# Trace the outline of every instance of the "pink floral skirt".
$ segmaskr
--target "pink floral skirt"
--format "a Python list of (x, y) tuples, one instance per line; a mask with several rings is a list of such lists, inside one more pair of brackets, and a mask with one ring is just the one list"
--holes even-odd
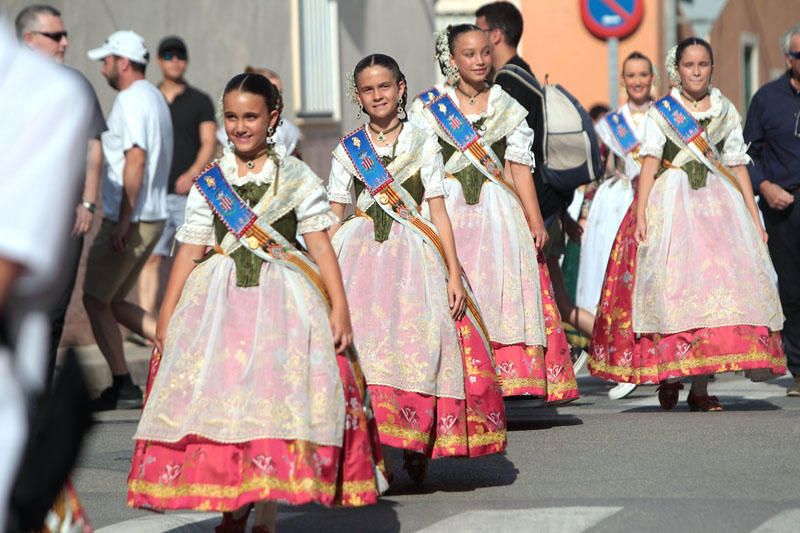
[(499, 375), (504, 397), (528, 395), (546, 398), (547, 404), (561, 404), (577, 399), (579, 395), (570, 355), (569, 346), (561, 322), (561, 318), (555, 301), (548, 267), (541, 254), (538, 255), (538, 262), (547, 347), (520, 344), (508, 345), (493, 343), (496, 370)]
[[(300, 440), (265, 439), (236, 443), (221, 443), (190, 434), (175, 444), (140, 440), (136, 442), (128, 484), (128, 503), (131, 507), (160, 509), (188, 509), (206, 511), (232, 511), (250, 503), (269, 501), (298, 505), (314, 502), (327, 506), (362, 506), (376, 503), (378, 495), (376, 470), (383, 467), (374, 419), (368, 419), (364, 406), (364, 377), (355, 375), (346, 357), (340, 354), (337, 358), (347, 405), (347, 417), (342, 447), (322, 445)], [(148, 383), (148, 393), (160, 361), (160, 355), (154, 352), (151, 362)]]
[(464, 365), (465, 399), (442, 397), (404, 390), (384, 385), (369, 385), (370, 395), (378, 426), (381, 444), (422, 453), (431, 458), (448, 457), (473, 457), (502, 452), (506, 446), (506, 426), (504, 406), (501, 391), (490, 355), (471, 321), (465, 317), (457, 325)]
[(786, 368), (780, 333), (763, 326), (741, 325), (695, 329), (672, 334), (648, 334), (637, 337), (632, 328), (632, 303), (637, 245), (634, 236), (636, 226), (635, 199), (620, 227), (614, 243), (607, 268), (591, 342), (588, 367), (592, 375), (618, 382), (641, 384), (655, 384), (670, 378), (747, 370), (767, 369), (775, 376), (784, 375)]

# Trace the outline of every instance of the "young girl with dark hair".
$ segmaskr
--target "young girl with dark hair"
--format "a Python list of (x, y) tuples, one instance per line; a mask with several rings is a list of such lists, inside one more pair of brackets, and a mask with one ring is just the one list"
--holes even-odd
[[(341, 218), (352, 199), (351, 189), (354, 184), (357, 199), (355, 215), (334, 230), (333, 245), (339, 258), (365, 376), (371, 393), (382, 444), (404, 450), (404, 467), (417, 484), (424, 480), (429, 458), (461, 456), (473, 457), (505, 450), (505, 421), (502, 397), (492, 363), (492, 354), (480, 315), (463, 282), (451, 226), (443, 198), (443, 164), (437, 140), (405, 120), (406, 80), (394, 59), (380, 53), (363, 58), (354, 69), (351, 88), (353, 100), (370, 122), (344, 137), (334, 150), (328, 192), (334, 212)], [(430, 210), (427, 219), (420, 214), (423, 203)]]
[[(352, 330), (339, 268), (326, 232), (337, 220), (330, 208), (322, 182), (304, 163), (275, 149), (269, 140), (280, 118), (280, 96), (272, 83), (259, 74), (240, 74), (226, 84), (223, 101), (225, 129), (233, 147), (197, 178), (187, 200), (186, 221), (176, 234), (180, 244), (159, 316), (147, 400), (135, 438), (136, 444), (129, 481), (129, 504), (135, 507), (224, 511), (218, 532), (244, 531), (251, 506), (256, 505), (256, 531), (274, 531), (276, 503), (359, 506), (377, 501), (376, 469), (381, 460), (359, 373), (351, 352)], [(302, 235), (313, 262), (300, 248), (295, 235)]]
[(491, 67), (491, 54), (486, 35), (476, 25), (450, 26), (437, 40), (436, 55), (449, 83), (424, 91), (412, 106), (412, 122), (438, 136), (445, 163), (445, 200), (460, 258), (483, 313), (495, 354), (495, 362), (504, 396), (538, 396), (550, 403), (561, 403), (579, 397), (567, 343), (555, 303), (549, 274), (540, 253), (548, 237), (539, 209), (531, 171), (534, 161), (532, 152), (533, 132), (526, 124), (526, 110), (498, 86), (487, 83)]
[(781, 344), (782, 311), (777, 292), (776, 276), (765, 245), (766, 235), (762, 227), (746, 166), (750, 162), (742, 136), (741, 119), (732, 103), (711, 85), (714, 58), (709, 45), (701, 39), (691, 38), (681, 42), (665, 63), (675, 85), (668, 95), (655, 102), (649, 111), (638, 156), (642, 159), (633, 235), (636, 245), (634, 268), (620, 271), (610, 267), (607, 284), (615, 274), (624, 280), (616, 285), (617, 303), (597, 325), (603, 337), (610, 331), (623, 345), (614, 350), (594, 350), (591, 368), (594, 375), (635, 384), (660, 382), (659, 401), (663, 409), (671, 409), (678, 403), (681, 377), (692, 377), (687, 402), (691, 411), (722, 411), (718, 398), (708, 394), (708, 375), (742, 370), (755, 382), (784, 374), (785, 360)]

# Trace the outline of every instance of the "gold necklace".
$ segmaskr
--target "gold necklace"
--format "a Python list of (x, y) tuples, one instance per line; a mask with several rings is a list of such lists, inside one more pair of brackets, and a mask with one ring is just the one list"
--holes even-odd
[(457, 84), (455, 87), (456, 90), (468, 98), (469, 105), (474, 105), (477, 97), (488, 89), (488, 85), (483, 85), (485, 86), (473, 95), (468, 95), (465, 91), (461, 89), (460, 84)]
[(402, 126), (403, 122), (398, 119), (398, 123), (391, 127), (387, 129), (382, 131), (376, 128), (370, 123), (368, 123), (368, 127), (373, 133), (377, 134), (377, 138), (380, 142), (384, 142), (386, 134), (390, 133)]
[(236, 154), (239, 158), (239, 159), (243, 161), (248, 169), (252, 170), (255, 166), (255, 161), (264, 155), (268, 153), (269, 149), (266, 148), (259, 152), (253, 157), (247, 160), (240, 154)]
[(709, 93), (707, 91), (700, 99), (696, 100), (695, 100), (684, 91), (681, 91), (681, 95), (687, 100), (688, 100), (692, 107), (692, 109), (697, 110), (698, 108), (699, 103), (707, 97)]

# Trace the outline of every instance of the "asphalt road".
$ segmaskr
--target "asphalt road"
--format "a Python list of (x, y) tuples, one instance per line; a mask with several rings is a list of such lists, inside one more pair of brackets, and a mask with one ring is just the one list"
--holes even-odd
[[(741, 532), (760, 531), (800, 531), (800, 465), (795, 457), (800, 446), (800, 399), (785, 397), (789, 376), (767, 383), (754, 384), (739, 376), (725, 375), (710, 386), (726, 408), (723, 413), (689, 413), (683, 391), (679, 405), (671, 412), (660, 411), (653, 387), (642, 387), (626, 400), (609, 401), (606, 383), (589, 377), (580, 377), (582, 400), (558, 409), (533, 408), (520, 401), (509, 405), (508, 415), (510, 428), (507, 454), (471, 460), (434, 460), (423, 489), (415, 489), (404, 473), (396, 472), (395, 483), (379, 505), (355, 510), (329, 510), (314, 506), (280, 508), (278, 531), (484, 532), (556, 531), (560, 532), (665, 531)], [(137, 417), (135, 411), (104, 413), (89, 439), (73, 479), (94, 527), (103, 532), (212, 531), (219, 519), (217, 515), (193, 513), (155, 514), (126, 508), (125, 487)]]

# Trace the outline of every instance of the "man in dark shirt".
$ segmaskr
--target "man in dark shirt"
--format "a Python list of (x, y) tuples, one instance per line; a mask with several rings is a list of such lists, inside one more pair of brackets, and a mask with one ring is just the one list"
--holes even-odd
[(188, 66), (188, 54), (186, 45), (180, 37), (172, 36), (163, 39), (158, 46), (158, 61), (164, 77), (159, 87), (169, 106), (172, 120), (174, 138), (172, 163), (168, 180), (168, 194), (167, 199), (169, 215), (162, 235), (140, 276), (138, 291), (140, 306), (151, 312), (156, 312), (159, 288), (161, 257), (170, 257), (177, 228), (183, 224), (186, 199), (194, 177), (199, 174), (212, 158), (216, 147), (216, 126), (213, 103), (208, 95), (189, 85), (184, 76)]
[(754, 162), (749, 168), (753, 188), (760, 194), (760, 204), (769, 238), (768, 245), (771, 257), (778, 275), (779, 293), (785, 316), (783, 342), (789, 369), (795, 379), (787, 392), (788, 396), (800, 397), (800, 206), (797, 199), (800, 188), (800, 23), (786, 32), (781, 42), (788, 69), (785, 75), (765, 85), (754, 95), (750, 105), (744, 130), (745, 141), (751, 143), (748, 152)]
[(528, 85), (511, 73), (500, 70), (507, 64), (516, 65), (535, 77), (529, 65), (515, 52), (524, 30), (522, 16), (515, 6), (507, 2), (495, 2), (482, 6), (476, 13), (476, 25), (482, 29), (489, 39), (492, 50), (493, 66), (495, 73), (494, 82), (498, 84), (528, 111), (527, 123), (534, 132), (533, 151), (536, 163), (532, 173), (542, 216), (547, 225), (560, 210), (565, 207), (570, 199), (565, 197), (543, 182), (542, 172), (544, 157), (544, 102), (543, 95), (530, 89)]

